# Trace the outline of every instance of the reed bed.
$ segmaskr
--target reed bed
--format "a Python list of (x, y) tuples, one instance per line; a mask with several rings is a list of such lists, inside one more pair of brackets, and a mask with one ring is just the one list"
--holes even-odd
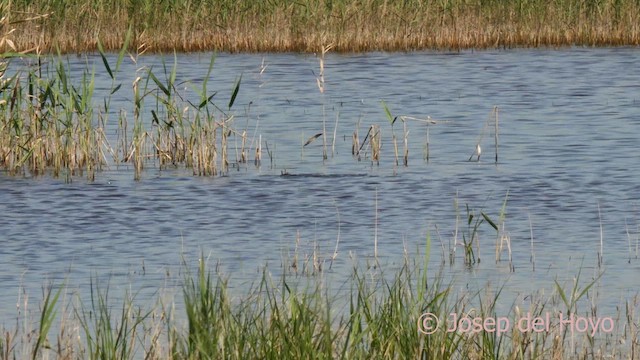
[[(607, 318), (605, 331), (576, 331), (555, 321), (562, 314), (574, 314), (583, 318), (596, 318), (600, 315), (593, 301), (593, 286), (599, 279), (583, 280), (579, 271), (572, 283), (557, 283), (548, 296), (542, 291), (517, 298), (507, 310), (497, 305), (505, 301), (502, 288), (489, 284), (481, 291), (457, 290), (454, 285), (444, 283), (438, 272), (428, 272), (428, 251), (425, 257), (407, 257), (400, 267), (388, 268), (378, 263), (374, 267), (355, 264), (340, 293), (331, 291), (333, 285), (322, 274), (293, 276), (285, 268), (281, 277), (274, 279), (266, 267), (254, 285), (238, 294), (238, 289), (232, 289), (228, 275), (210, 271), (204, 260), (200, 260), (194, 273), (188, 270), (195, 264), (185, 264), (186, 273), (182, 287), (182, 302), (162, 298), (140, 305), (135, 297), (128, 292), (120, 301), (112, 301), (108, 289), (92, 281), (89, 300), (81, 300), (78, 294), (67, 295), (66, 287), (45, 286), (37, 315), (31, 315), (27, 299), (19, 305), (14, 328), (3, 325), (0, 343), (0, 359), (26, 358), (97, 359), (107, 358), (184, 359), (220, 358), (229, 359), (274, 359), (289, 358), (362, 359), (366, 358), (511, 359), (637, 358), (640, 354), (637, 333), (639, 298), (633, 298), (620, 306), (616, 315)], [(492, 329), (470, 331), (461, 319), (500, 318), (512, 325), (500, 333)], [(524, 319), (555, 319), (541, 331), (524, 331), (515, 324)], [(434, 323), (428, 321), (426, 314), (440, 318), (439, 329), (432, 333)]]
[[(122, 167), (132, 168), (136, 180), (140, 179), (146, 168), (188, 168), (197, 176), (225, 175), (232, 168), (246, 167), (253, 157), (254, 166), (261, 167), (263, 139), (256, 120), (254, 129), (249, 129), (251, 118), (244, 122), (244, 126), (237, 126), (234, 106), (242, 84), (242, 76), (238, 77), (232, 87), (229, 100), (223, 106), (215, 97), (218, 92), (207, 88), (216, 59), (213, 55), (207, 72), (200, 84), (189, 84), (193, 94), (176, 84), (178, 68), (175, 55), (172, 64), (164, 59), (160, 69), (139, 68), (131, 84), (123, 83), (117, 74), (126, 55), (136, 64), (142, 48), (132, 53), (128, 51), (132, 36), (131, 30), (117, 57), (109, 60), (100, 41), (98, 47), (103, 70), (85, 68), (81, 73), (72, 73), (63, 55), (23, 54), (14, 58), (11, 52), (1, 61), (5, 72), (0, 74), (0, 168), (13, 175), (30, 176), (49, 174), (71, 181), (74, 177), (85, 176), (92, 181), (101, 170)], [(360, 138), (360, 118), (352, 137), (351, 152), (357, 161), (367, 160), (379, 165), (392, 149), (395, 159), (394, 171), (401, 164), (406, 167), (410, 163), (409, 142), (410, 128), (426, 126), (426, 153), (424, 160), (429, 161), (429, 127), (447, 122), (404, 115), (394, 116), (383, 100), (380, 119), (386, 114), (389, 124), (381, 124), (374, 119), (369, 119), (364, 137)], [(330, 142), (332, 158), (336, 153), (339, 114), (336, 115), (332, 138), (327, 140), (326, 108), (323, 55), (332, 48), (326, 45), (320, 60), (320, 73), (316, 80), (323, 100), (322, 129), (302, 143), (302, 151), (322, 136), (322, 160), (328, 159)], [(104, 71), (111, 79), (111, 89), (102, 92), (102, 98), (94, 98), (95, 78), (96, 71)], [(110, 99), (131, 85), (131, 106), (114, 110)], [(264, 145), (273, 168), (275, 145), (271, 150), (265, 140)], [(396, 130), (401, 122), (402, 135)], [(483, 129), (494, 123), (488, 120)], [(497, 114), (497, 106), (491, 114)]]
[[(213, 100), (216, 93), (208, 89), (206, 80), (196, 89), (197, 99), (193, 101), (185, 100), (176, 87), (177, 65), (164, 64), (161, 72), (156, 73), (150, 69), (139, 69), (139, 75), (131, 85), (133, 92), (133, 115), (123, 109), (115, 110), (111, 108), (111, 98), (126, 85), (118, 80), (118, 70), (124, 58), (132, 32), (130, 32), (115, 62), (109, 63), (100, 42), (98, 45), (105, 71), (112, 79), (111, 89), (101, 101), (94, 101), (95, 69), (85, 69), (82, 74), (72, 74), (62, 57), (25, 54), (14, 60), (13, 53), (6, 53), (2, 61), (3, 71), (0, 76), (0, 167), (15, 175), (32, 175), (51, 174), (56, 177), (63, 176), (69, 181), (76, 176), (84, 176), (93, 181), (97, 172), (106, 167), (131, 166), (134, 170), (134, 178), (139, 179), (146, 166), (153, 165), (162, 168), (183, 166), (193, 170), (194, 175), (209, 176), (227, 173), (229, 166), (247, 163), (247, 155), (252, 147), (256, 147), (256, 167), (261, 156), (261, 146), (253, 141), (247, 142), (247, 129), (234, 126), (233, 106), (241, 85), (241, 77), (235, 82), (227, 107), (218, 106)], [(117, 140), (106, 136), (106, 125), (114, 120), (117, 113)], [(212, 58), (206, 78), (210, 77), (215, 57)], [(229, 150), (235, 145), (236, 158)], [(4, 41), (13, 44), (5, 35)]]
[[(383, 51), (407, 51), (421, 49), (447, 49), (583, 45), (590, 46), (640, 45), (640, 4), (632, 0), (558, 0), (554, 1), (534, 0), (502, 1), (460, 0), (427, 1), (371, 0), (348, 1), (344, 0), (324, 0), (249, 2), (203, 0), (119, 1), (109, 0), (93, 1), (45, 1), (3, 0), (6, 5), (2, 14), (18, 29), (11, 39), (19, 51), (36, 48), (46, 52), (83, 52), (96, 50), (98, 38), (102, 41), (106, 50), (119, 50), (130, 27), (133, 31), (132, 44), (136, 47), (142, 46), (152, 51), (207, 51), (216, 50), (234, 52), (320, 52), (325, 44), (334, 44), (334, 50), (340, 52)], [(46, 16), (28, 24), (22, 20), (38, 16)]]
[(26, 74), (18, 74), (11, 78), (3, 80), (3, 90), (0, 98), (2, 117), (0, 121), (0, 164), (12, 173), (21, 172), (25, 169), (36, 175), (52, 170), (55, 177), (64, 169), (70, 175), (86, 173), (91, 179), (104, 163), (105, 153), (101, 144), (105, 140), (104, 127), (94, 117), (92, 100), (93, 90), (93, 77), (85, 72), (77, 86), (72, 85), (65, 67), (61, 64), (53, 70), (53, 77), (42, 76), (42, 67), (30, 71)]

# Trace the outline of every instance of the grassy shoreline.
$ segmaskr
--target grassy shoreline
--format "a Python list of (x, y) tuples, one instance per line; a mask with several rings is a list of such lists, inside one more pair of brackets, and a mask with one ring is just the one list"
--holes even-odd
[(41, 52), (79, 52), (96, 51), (99, 38), (107, 51), (121, 49), (129, 26), (133, 31), (132, 46), (152, 52), (181, 51), (275, 52), (320, 52), (323, 47), (331, 43), (337, 52), (388, 51), (407, 51), (425, 49), (447, 49), (520, 47), (599, 46), (640, 45), (640, 2), (629, 0), (581, 1), (565, 0), (548, 1), (540, 0), (498, 1), (466, 0), (426, 1), (413, 0), (401, 1), (386, 0), (336, 1), (325, 0), (248, 2), (202, 0), (122, 1), (104, 0), (97, 2), (46, 1), (34, 2), (22, 0), (4, 1), (2, 11), (16, 31), (10, 36), (18, 51), (36, 49)]
[[(637, 332), (638, 298), (629, 299), (610, 317), (602, 317), (592, 297), (596, 291), (592, 286), (600, 279), (581, 279), (579, 270), (573, 284), (557, 284), (549, 296), (541, 291), (516, 299), (507, 311), (496, 305), (509, 301), (502, 292), (505, 285), (496, 287), (490, 284), (478, 292), (459, 289), (442, 281), (439, 272), (427, 272), (424, 260), (419, 256), (415, 259), (406, 258), (404, 264), (392, 269), (378, 263), (364, 266), (356, 264), (340, 286), (346, 292), (338, 297), (329, 290), (333, 286), (322, 273), (313, 275), (297, 273), (289, 264), (283, 263), (283, 276), (274, 279), (266, 267), (251, 287), (239, 295), (232, 291), (229, 276), (210, 270), (203, 260), (199, 260), (195, 274), (187, 269), (194, 264), (186, 264), (181, 298), (166, 299), (161, 288), (157, 298), (141, 303), (128, 291), (121, 300), (113, 300), (113, 294), (93, 281), (90, 290), (90, 301), (83, 301), (80, 294), (68, 294), (66, 286), (49, 286), (43, 289), (38, 311), (32, 313), (25, 296), (24, 307), (19, 306), (14, 328), (2, 324), (0, 343), (0, 359), (25, 358), (97, 359), (101, 358), (144, 359), (279, 359), (283, 358), (346, 359), (376, 358), (385, 359), (412, 358), (433, 359), (574, 359), (636, 358), (640, 353)], [(489, 323), (483, 331), (470, 326), (472, 319), (500, 319), (505, 322), (500, 333)], [(521, 320), (536, 318), (549, 322), (533, 332)], [(560, 319), (569, 314), (576, 317), (575, 325), (562, 324)], [(440, 321), (436, 330), (425, 314), (434, 314)], [(590, 319), (599, 324), (584, 328)]]

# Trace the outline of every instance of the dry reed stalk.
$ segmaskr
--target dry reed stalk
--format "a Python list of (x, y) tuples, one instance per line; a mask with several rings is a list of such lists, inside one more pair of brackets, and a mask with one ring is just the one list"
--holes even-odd
[(241, 137), (242, 137), (241, 152), (239, 163), (246, 163), (247, 159), (246, 150), (246, 141), (247, 137), (246, 134), (246, 130), (243, 130)]
[(536, 272), (535, 271), (535, 260), (534, 245), (534, 241), (532, 223), (531, 216), (529, 213), (528, 215), (530, 226), (530, 250), (531, 252), (530, 261), (532, 265), (532, 271)]
[(275, 168), (276, 164), (275, 154), (277, 146), (274, 142), (273, 146), (273, 150), (270, 150), (267, 142), (265, 142), (265, 145), (267, 153), (269, 157), (270, 163), (270, 168), (273, 169)]
[(500, 226), (497, 237), (496, 246), (496, 262), (500, 262), (502, 253), (505, 248), (506, 243), (506, 248), (508, 253), (510, 264), (512, 260), (511, 245), (511, 239), (509, 234), (505, 228), (505, 223), (503, 222)]
[(258, 143), (256, 147), (256, 152), (255, 156), (254, 165), (259, 167), (261, 163), (262, 153), (262, 144), (261, 135), (260, 133)]
[(493, 110), (495, 119), (494, 123), (494, 127), (495, 133), (494, 131), (495, 149), (495, 162), (497, 165), (498, 161), (498, 148), (499, 140), (498, 142), (499, 132), (499, 116), (498, 114), (499, 110), (497, 106), (495, 106)]
[(228, 161), (228, 137), (229, 129), (228, 131), (225, 125), (225, 123), (223, 120), (221, 130), (221, 169), (222, 173), (227, 173), (229, 164)]
[(323, 266), (324, 260), (319, 254), (319, 247), (318, 243), (314, 241), (313, 251), (312, 255), (313, 263), (313, 270), (312, 275), (316, 275), (321, 273), (323, 269)]
[(335, 148), (337, 133), (339, 117), (339, 112), (336, 112), (336, 119), (334, 127), (332, 142), (332, 147), (331, 145), (332, 151), (332, 158), (335, 154)]
[(358, 130), (357, 126), (352, 135), (352, 155), (358, 158), (358, 160), (360, 159), (359, 152), (360, 146), (358, 134)]
[(399, 163), (399, 152), (398, 148), (397, 139), (394, 131), (392, 129), (392, 140), (394, 149), (395, 161), (395, 167), (397, 167)]
[(195, 125), (192, 125), (192, 133), (189, 147), (191, 150), (194, 175), (203, 176), (212, 176), (217, 174), (217, 166), (218, 148), (216, 140), (217, 136), (217, 131), (219, 124), (211, 119), (208, 119), (200, 128)]
[(323, 128), (322, 132), (323, 142), (323, 160), (326, 160), (328, 158), (327, 151), (326, 111), (325, 108), (325, 95), (324, 97), (325, 90), (324, 65), (325, 55), (333, 48), (333, 44), (330, 44), (326, 46), (323, 45), (321, 49), (321, 54), (319, 58), (319, 63), (320, 71), (318, 76), (316, 77), (317, 85), (322, 97), (322, 112)]
[(604, 236), (602, 220), (599, 201), (598, 203), (598, 207), (599, 225), (600, 245), (599, 250), (597, 254), (598, 259), (598, 266), (600, 267), (603, 263), (603, 244)]
[(339, 209), (337, 203), (337, 202), (334, 198), (334, 205), (336, 209), (337, 223), (338, 224), (337, 229), (336, 243), (329, 267), (329, 269), (331, 269), (334, 262), (338, 255), (338, 250), (340, 239), (341, 229), (341, 225)]
[(403, 121), (403, 125), (404, 141), (403, 140), (404, 148), (403, 163), (405, 167), (408, 166), (408, 157), (409, 153), (408, 142), (408, 137), (409, 131), (407, 130), (407, 126), (406, 121)]
[[(128, 127), (128, 122), (126, 118), (126, 113), (123, 108), (119, 113), (117, 134), (118, 140), (118, 147), (115, 154), (122, 154), (122, 156), (117, 158), (122, 159), (116, 163), (125, 162), (125, 155), (129, 147), (128, 138), (128, 132), (127, 125)], [(135, 117), (135, 110), (134, 115)]]
[(370, 144), (372, 156), (372, 160), (379, 164), (380, 151), (381, 145), (381, 138), (380, 129), (379, 125), (371, 125), (370, 132), (370, 138), (369, 142)]
[(146, 133), (138, 135), (134, 135), (132, 145), (133, 147), (130, 154), (130, 160), (131, 158), (133, 163), (134, 169), (134, 179), (140, 180), (142, 171), (144, 167), (144, 161), (146, 157), (145, 150), (146, 143), (145, 141), (146, 137)]
[(298, 270), (298, 250), (300, 242), (300, 233), (298, 229), (296, 232), (296, 239), (295, 243), (294, 256), (291, 266), (296, 274)]
[(217, 174), (218, 148), (216, 139), (218, 131), (219, 125), (216, 121), (210, 121), (209, 124), (213, 128), (204, 128), (208, 130), (203, 133), (200, 146), (202, 147), (205, 154), (203, 158), (203, 161), (205, 165), (205, 170), (204, 174), (213, 175)]
[(361, 146), (359, 138), (359, 128), (362, 117), (359, 117), (358, 122), (357, 120), (356, 125), (354, 131), (352, 135), (352, 155), (358, 159), (359, 162), (361, 159), (360, 154)]
[(378, 257), (378, 191), (377, 186), (375, 191), (374, 210), (374, 257), (377, 261)]
[(429, 125), (427, 122), (426, 127), (426, 137), (424, 153), (424, 158), (428, 164), (430, 157), (430, 144), (429, 129)]

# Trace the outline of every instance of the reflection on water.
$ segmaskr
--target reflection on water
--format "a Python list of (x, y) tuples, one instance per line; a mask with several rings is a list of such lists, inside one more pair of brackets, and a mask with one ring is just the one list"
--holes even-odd
[[(315, 80), (319, 63), (313, 56), (288, 54), (244, 55), (218, 55), (209, 88), (219, 90), (218, 102), (227, 104), (236, 76), (244, 74), (236, 108), (237, 122), (245, 122), (251, 136), (261, 136), (274, 153), (273, 164), (265, 160), (261, 168), (243, 167), (223, 177), (199, 178), (179, 169), (147, 170), (141, 182), (134, 182), (132, 172), (122, 167), (105, 171), (91, 184), (80, 178), (69, 184), (48, 177), (23, 179), (0, 175), (0, 251), (3, 319), (14, 313), (19, 284), (35, 291), (47, 280), (64, 281), (83, 291), (93, 276), (110, 280), (113, 288), (149, 289), (139, 296), (151, 296), (159, 287), (176, 285), (181, 280), (181, 258), (193, 264), (202, 251), (240, 283), (253, 280), (260, 266), (268, 263), (275, 272), (299, 239), (302, 252), (312, 253), (315, 243), (326, 257), (332, 254), (339, 236), (338, 257), (330, 272), (338, 277), (350, 270), (353, 256), (365, 258), (373, 254), (376, 233), (380, 257), (388, 263), (400, 263), (405, 249), (411, 253), (423, 248), (428, 231), (434, 240), (432, 259), (434, 268), (450, 249), (456, 222), (455, 197), (461, 217), (466, 217), (465, 205), (496, 218), (508, 191), (506, 225), (511, 237), (515, 272), (510, 273), (508, 265), (495, 263), (495, 234), (486, 224), (481, 227), (481, 263), (471, 271), (464, 270), (461, 248), (457, 248), (457, 262), (445, 269), (462, 287), (507, 282), (511, 294), (552, 287), (553, 279), (571, 279), (581, 266), (591, 277), (596, 271), (602, 225), (604, 258), (601, 300), (612, 305), (636, 292), (635, 274), (640, 266), (636, 253), (640, 221), (637, 201), (640, 173), (637, 151), (640, 98), (640, 51), (632, 48), (606, 49), (518, 50), (498, 52), (469, 52), (453, 55), (438, 53), (331, 55), (325, 61), (326, 94), (321, 98)], [(382, 98), (395, 114), (445, 121), (429, 127), (430, 163), (422, 159), (427, 133), (424, 124), (409, 122), (409, 167), (394, 168), (390, 127), (380, 104)], [(361, 138), (372, 123), (380, 124), (383, 133), (382, 156), (379, 166), (351, 158), (351, 136), (358, 123)], [(178, 56), (178, 81), (198, 85), (209, 64), (210, 55), (189, 54)], [(136, 64), (124, 64), (120, 79), (124, 84), (112, 107), (131, 108), (130, 86), (139, 66), (160, 66), (158, 57), (144, 57)], [(322, 161), (322, 140), (302, 148), (303, 141), (322, 130), (323, 106), (328, 132), (332, 133), (337, 120), (335, 153)], [(492, 134), (482, 129), (493, 106), (500, 106), (500, 164), (493, 165), (494, 148)], [(466, 161), (480, 139), (484, 147), (480, 163)], [(96, 90), (109, 91), (108, 74), (98, 74)], [(531, 262), (532, 249), (536, 260), (534, 273)], [(99, 68), (101, 59), (88, 57)], [(263, 59), (268, 68), (260, 74)], [(185, 84), (187, 97), (193, 90)], [(401, 140), (400, 124), (395, 129)]]

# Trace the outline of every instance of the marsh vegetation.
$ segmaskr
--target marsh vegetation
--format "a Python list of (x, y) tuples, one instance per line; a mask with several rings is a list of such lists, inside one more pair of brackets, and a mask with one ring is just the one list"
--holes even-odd
[[(636, 45), (640, 43), (640, 4), (632, 0), (579, 1), (571, 0), (545, 1), (541, 0), (497, 1), (463, 0), (429, 1), (386, 1), (377, 0), (347, 1), (311, 0), (299, 2), (281, 1), (259, 2), (170, 0), (125, 2), (106, 0), (94, 2), (80, 1), (14, 1), (3, 1), (3, 14), (18, 29), (13, 39), (19, 51), (36, 48), (45, 52), (83, 52), (96, 50), (99, 39), (107, 50), (121, 49), (129, 28), (133, 30), (132, 46), (157, 52), (168, 51), (289, 52), (319, 52), (328, 44), (333, 44), (338, 52), (385, 51), (406, 51), (422, 49), (445, 49), (523, 47), (582, 45), (591, 46)], [(30, 18), (38, 18), (31, 22), (23, 22)]]
[[(239, 291), (231, 285), (231, 276), (212, 270), (203, 257), (195, 263), (184, 264), (185, 274), (180, 297), (168, 298), (160, 291), (157, 300), (140, 305), (134, 294), (127, 291), (121, 301), (111, 300), (108, 286), (92, 282), (90, 301), (83, 301), (78, 294), (69, 293), (63, 283), (44, 286), (39, 305), (25, 297), (19, 304), (14, 326), (4, 324), (0, 341), (0, 358), (123, 359), (281, 358), (357, 359), (374, 357), (383, 359), (410, 358), (522, 359), (617, 358), (633, 358), (638, 355), (638, 298), (631, 299), (618, 308), (617, 314), (603, 317), (593, 299), (599, 277), (585, 279), (579, 270), (572, 283), (556, 282), (555, 288), (516, 297), (510, 308), (499, 307), (499, 302), (505, 303), (502, 284), (488, 284), (480, 291), (463, 290), (443, 281), (438, 272), (428, 269), (430, 246), (429, 239), (418, 257), (407, 256), (400, 267), (387, 267), (374, 260), (354, 263), (351, 275), (337, 284), (325, 277), (324, 273), (299, 273), (288, 260), (283, 262), (282, 277), (273, 278), (268, 268), (263, 268), (261, 274), (249, 289)], [(473, 319), (487, 320), (485, 331), (480, 331)], [(497, 325), (490, 320), (499, 319), (503, 325)], [(39, 311), (28, 311), (38, 305)]]
[[(249, 288), (235, 288), (233, 276), (210, 266), (206, 258), (184, 260), (184, 275), (176, 298), (139, 299), (128, 291), (114, 303), (113, 290), (91, 278), (89, 289), (72, 290), (63, 282), (45, 285), (40, 299), (19, 298), (16, 317), (1, 324), (0, 358), (143, 358), (155, 359), (242, 358), (459, 358), (486, 359), (638, 358), (638, 295), (622, 299), (614, 313), (602, 313), (597, 289), (604, 271), (620, 265), (619, 252), (630, 265), (638, 256), (638, 228), (618, 206), (597, 215), (600, 231), (596, 263), (588, 276), (578, 269), (572, 282), (556, 277), (551, 287), (512, 298), (503, 291), (507, 285), (489, 283), (480, 291), (445, 282), (440, 269), (433, 266), (430, 234), (424, 247), (406, 249), (402, 265), (388, 266), (377, 257), (399, 248), (392, 237), (421, 226), (408, 220), (434, 209), (442, 194), (458, 188), (485, 196), (492, 187), (514, 187), (515, 200), (530, 207), (546, 239), (535, 243), (530, 211), (525, 235), (515, 230), (515, 246), (506, 225), (507, 193), (497, 216), (454, 199), (455, 225), (451, 234), (434, 232), (440, 240), (441, 265), (471, 271), (493, 260), (508, 274), (516, 273), (514, 257), (531, 259), (517, 265), (533, 273), (542, 266), (554, 267), (539, 255), (567, 251), (567, 258), (580, 256), (575, 249), (568, 251), (546, 214), (572, 210), (581, 221), (591, 222), (590, 203), (572, 191), (581, 186), (604, 188), (602, 197), (613, 204), (630, 191), (625, 182), (634, 169), (627, 156), (601, 156), (616, 169), (604, 169), (620, 183), (590, 183), (580, 178), (593, 156), (580, 146), (552, 154), (566, 160), (570, 155), (581, 172), (574, 179), (568, 170), (533, 176), (526, 171), (535, 165), (517, 157), (531, 145), (521, 136), (510, 165), (523, 165), (489, 177), (480, 172), (484, 167), (463, 163), (468, 153), (462, 151), (461, 171), (438, 167), (446, 175), (420, 175), (405, 184), (393, 178), (386, 197), (377, 190), (385, 180), (331, 178), (316, 182), (294, 182), (297, 178), (272, 177), (259, 184), (274, 192), (274, 201), (253, 183), (233, 189), (231, 197), (219, 198), (218, 184), (191, 185), (191, 190), (169, 184), (148, 198), (118, 199), (130, 196), (109, 183), (104, 194), (115, 206), (94, 213), (83, 193), (72, 203), (59, 205), (56, 199), (43, 206), (61, 208), (66, 219), (118, 224), (118, 231), (142, 235), (151, 226), (163, 236), (181, 226), (174, 213), (194, 215), (188, 226), (198, 222), (204, 242), (215, 236), (231, 243), (208, 242), (219, 247), (250, 243), (253, 253), (240, 255), (253, 260), (263, 243), (255, 234), (275, 229), (259, 222), (274, 215), (275, 204), (290, 211), (277, 216), (311, 218), (330, 207), (336, 211), (338, 234), (333, 253), (321, 254), (315, 233), (312, 252), (298, 253), (299, 235), (293, 255), (284, 259), (275, 277), (266, 266)], [(239, 120), (238, 97), (247, 79), (239, 75), (222, 90), (207, 82), (216, 63), (213, 56), (201, 82), (180, 82), (176, 56), (165, 56), (161, 66), (136, 68), (134, 81), (124, 81), (120, 71), (124, 61), (136, 64), (142, 54), (162, 50), (305, 51), (319, 53), (313, 86), (317, 84), (322, 108), (311, 137), (302, 135), (299, 150), (323, 163), (350, 146), (353, 160), (400, 169), (414, 164), (416, 138), (424, 150), (422, 161), (429, 163), (439, 151), (433, 130), (448, 126), (448, 122), (402, 112), (397, 104), (374, 99), (376, 118), (362, 116), (341, 135), (338, 131), (340, 118), (332, 102), (331, 71), (325, 71), (327, 51), (345, 51), (482, 48), (487, 47), (638, 44), (638, 5), (632, 1), (570, 2), (385, 1), (284, 3), (184, 1), (72, 3), (67, 2), (2, 2), (2, 61), (0, 93), (0, 167), (17, 177), (48, 174), (69, 180), (82, 176), (94, 181), (105, 168), (126, 167), (139, 180), (149, 168), (183, 168), (198, 176), (226, 175), (233, 168), (258, 168), (278, 154), (254, 122)], [(610, 318), (615, 330), (574, 332), (556, 321), (540, 332), (524, 332), (515, 327), (503, 333), (453, 331), (424, 334), (422, 316), (428, 312), (442, 318), (507, 317), (513, 325), (526, 316), (557, 319), (561, 313), (594, 320)], [(374, 243), (373, 257), (359, 262), (336, 284), (332, 266), (342, 249), (340, 207), (351, 231), (351, 247)], [(498, 107), (492, 108), (476, 142), (468, 141), (472, 160), (498, 163)], [(62, 53), (96, 50), (97, 65), (75, 73)], [(35, 226), (31, 222), (14, 222), (27, 234), (9, 235), (15, 253), (22, 254)], [(10, 207), (28, 197), (8, 194), (8, 219), (25, 215), (40, 222), (38, 211)], [(607, 131), (589, 130), (588, 135), (620, 132), (607, 141), (625, 140), (634, 127), (615, 128), (604, 121), (593, 121)], [(250, 223), (226, 217), (229, 203), (241, 209), (261, 209)], [(240, 241), (210, 224), (220, 222), (245, 230)], [(106, 95), (96, 92), (96, 71), (110, 78)], [(295, 186), (311, 186), (317, 193), (291, 200)], [(131, 93), (129, 109), (113, 105), (126, 88)], [(177, 192), (189, 193), (185, 202), (174, 202), (158, 193)], [(593, 249), (588, 229), (577, 235), (580, 247)], [(153, 246), (175, 254), (175, 245), (154, 237)], [(285, 224), (305, 231), (314, 226), (307, 218)], [(404, 227), (401, 232), (378, 236), (379, 226)], [(116, 216), (134, 208), (142, 224)], [(603, 218), (624, 218), (624, 228), (605, 222)], [(86, 255), (71, 242), (54, 245)], [(136, 243), (128, 237), (119, 237), (113, 247)], [(346, 203), (325, 205), (328, 193)], [(433, 189), (419, 193), (415, 190), (432, 180)], [(566, 139), (554, 138), (541, 154)], [(542, 116), (550, 124), (556, 107)], [(373, 240), (362, 234), (375, 227)], [(185, 97), (184, 87), (197, 95)], [(572, 88), (583, 97), (590, 92)]]

